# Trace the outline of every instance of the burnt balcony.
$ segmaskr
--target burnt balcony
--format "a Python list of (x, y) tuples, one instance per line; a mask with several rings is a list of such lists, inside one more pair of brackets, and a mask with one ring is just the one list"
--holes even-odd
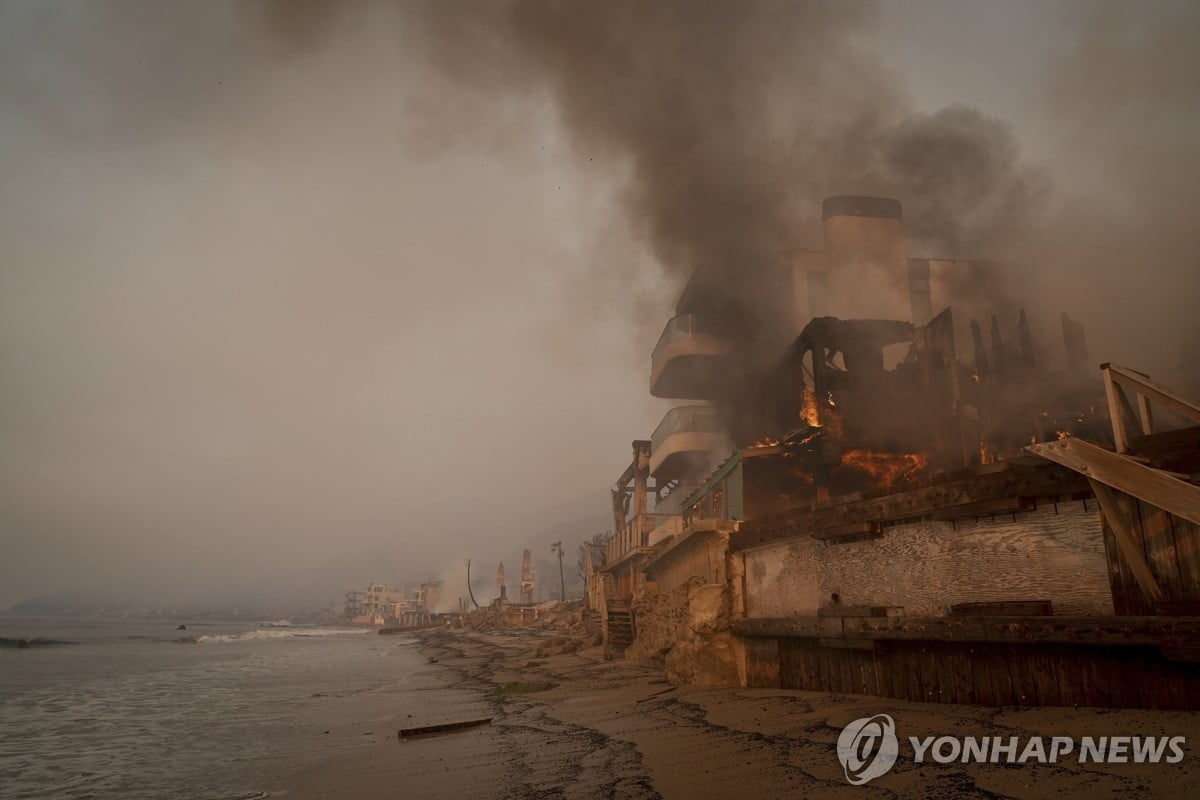
[(627, 557), (636, 552), (649, 553), (654, 543), (678, 531), (681, 525), (681, 515), (653, 513), (632, 516), (622, 528), (609, 538), (605, 546), (605, 561), (602, 569), (610, 569), (615, 564), (626, 561)]
[(715, 407), (703, 405), (688, 405), (674, 408), (667, 412), (651, 437), (650, 473), (660, 482), (691, 477), (702, 478), (712, 463), (713, 455), (723, 456), (730, 446), (723, 422)]
[(682, 399), (710, 399), (716, 381), (722, 373), (721, 365), (728, 352), (728, 344), (704, 324), (703, 319), (692, 313), (673, 317), (667, 324), (652, 354), (650, 388), (651, 395), (658, 397)]

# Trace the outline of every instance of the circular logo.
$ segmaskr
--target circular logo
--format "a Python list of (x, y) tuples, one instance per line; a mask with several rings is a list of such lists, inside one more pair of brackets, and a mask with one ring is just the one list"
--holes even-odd
[(899, 747), (893, 718), (886, 714), (879, 714), (874, 716), (857, 719), (846, 725), (839, 736), (837, 743), (838, 758), (843, 767), (847, 781), (853, 785), (862, 785), (888, 772), (895, 764)]

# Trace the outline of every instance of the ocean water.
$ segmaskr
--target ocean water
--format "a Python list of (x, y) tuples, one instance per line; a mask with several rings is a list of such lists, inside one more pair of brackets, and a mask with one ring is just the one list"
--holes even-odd
[(314, 756), (367, 745), (381, 736), (395, 736), (395, 721), (433, 702), (430, 693), (419, 691), (435, 684), (410, 636), (377, 636), (373, 630), (323, 627), (264, 627), (257, 623), (187, 622), (187, 631), (175, 630), (180, 621), (137, 621), (94, 619), (43, 619), (0, 616), (0, 796), (7, 798), (265, 798), (269, 787)]

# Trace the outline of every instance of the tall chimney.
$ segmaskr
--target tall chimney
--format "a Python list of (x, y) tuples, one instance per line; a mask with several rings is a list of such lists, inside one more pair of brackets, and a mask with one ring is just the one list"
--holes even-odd
[(826, 198), (821, 205), (827, 269), (827, 300), (831, 314), (845, 318), (876, 318), (905, 319), (910, 316), (909, 265), (901, 204), (897, 199), (865, 196), (839, 195)]

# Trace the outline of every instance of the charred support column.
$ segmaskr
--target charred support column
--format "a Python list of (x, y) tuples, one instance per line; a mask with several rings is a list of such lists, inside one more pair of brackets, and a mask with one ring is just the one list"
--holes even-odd
[(1007, 362), (999, 321), (997, 315), (993, 314), (991, 317), (991, 342), (993, 353), (993, 367), (994, 371), (997, 376), (1003, 375), (1007, 370)]
[(976, 372), (981, 379), (986, 379), (990, 373), (990, 368), (987, 354), (981, 327), (977, 320), (972, 319), (970, 323), (970, 327), (972, 335)]
[(909, 263), (900, 201), (890, 198), (841, 195), (826, 198), (821, 206), (827, 269), (828, 313), (843, 318), (874, 318), (903, 319), (908, 313), (911, 300), (907, 288)]
[(1019, 315), (1018, 330), (1021, 349), (1022, 362), (1024, 367), (1028, 370), (1033, 370), (1035, 365), (1032, 338), (1025, 311), (1024, 309), (1019, 309)]

